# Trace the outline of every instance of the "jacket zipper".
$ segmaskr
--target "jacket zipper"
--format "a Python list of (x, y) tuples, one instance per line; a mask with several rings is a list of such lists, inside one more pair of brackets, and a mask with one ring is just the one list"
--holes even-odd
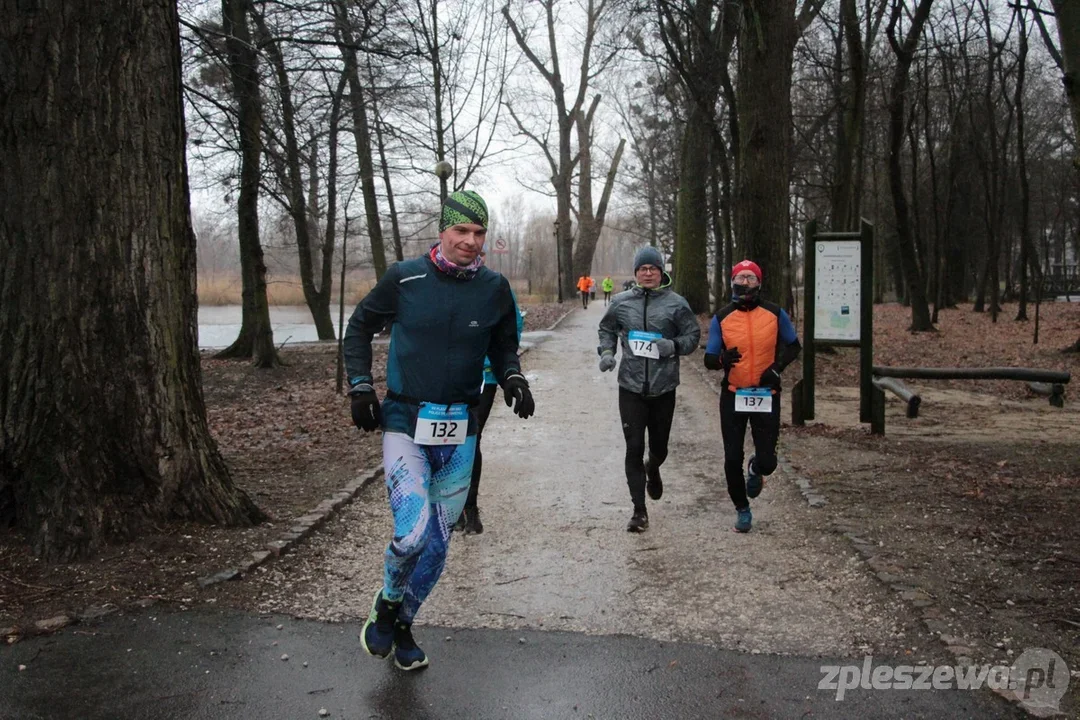
[(752, 374), (750, 379), (754, 379), (753, 376), (756, 372), (756, 355), (754, 343), (754, 325), (751, 316), (756, 310), (756, 308), (749, 310), (746, 317), (747, 323), (747, 331), (750, 349), (750, 362), (749, 367)]
[[(644, 357), (645, 369), (642, 393), (645, 397), (648, 395), (650, 383), (649, 382), (649, 359)], [(648, 324), (647, 313), (649, 294), (648, 290), (646, 288), (644, 295), (643, 324), (643, 328), (646, 333), (648, 330)]]

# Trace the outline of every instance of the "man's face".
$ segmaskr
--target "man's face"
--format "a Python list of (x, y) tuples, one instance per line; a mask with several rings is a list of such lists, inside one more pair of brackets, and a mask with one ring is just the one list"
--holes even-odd
[(487, 229), (477, 224), (456, 224), (439, 233), (442, 255), (451, 262), (460, 266), (467, 266), (473, 263), (476, 258), (482, 252), (486, 238)]
[(662, 278), (662, 273), (661, 269), (653, 265), (646, 264), (639, 267), (635, 272), (635, 277), (638, 285), (648, 289), (654, 289), (660, 286)]
[(756, 275), (750, 271), (741, 271), (731, 279), (733, 284), (747, 288), (757, 287), (760, 283)]

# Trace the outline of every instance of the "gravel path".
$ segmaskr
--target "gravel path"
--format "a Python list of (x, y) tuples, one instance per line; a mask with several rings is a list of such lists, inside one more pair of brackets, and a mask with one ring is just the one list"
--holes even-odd
[[(653, 639), (691, 641), (756, 652), (843, 655), (911, 653), (917, 656), (937, 652), (913, 613), (867, 570), (847, 542), (827, 529), (827, 509), (809, 509), (790, 479), (775, 474), (754, 506), (755, 531), (743, 536), (729, 530), (735, 516), (723, 482), (716, 395), (697, 370), (701, 351), (684, 360), (669, 458), (663, 467), (665, 497), (650, 506), (651, 530), (638, 536), (624, 531), (631, 508), (623, 470), (624, 445), (618, 416), (616, 373), (600, 374), (596, 367), (596, 327), (604, 308), (601, 302), (569, 316), (552, 337), (525, 356), (526, 371), (535, 393), (538, 414), (526, 422), (515, 418), (499, 398), (484, 437), (484, 477), (479, 495), (486, 533), (453, 538), (447, 570), (417, 622), (458, 627), (533, 628), (607, 634), (624, 633)], [(297, 551), (249, 580), (259, 584), (258, 611), (285, 611), (303, 617), (349, 620), (365, 616), (381, 576), (381, 555), (393, 527), (380, 482)]]

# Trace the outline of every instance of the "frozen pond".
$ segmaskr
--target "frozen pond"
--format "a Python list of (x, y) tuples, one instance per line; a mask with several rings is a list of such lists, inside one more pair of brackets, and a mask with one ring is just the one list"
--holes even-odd
[[(227, 305), (223, 306), (200, 306), (198, 314), (199, 348), (224, 348), (231, 344), (238, 336), (241, 327), (242, 309), (240, 305)], [(309, 309), (305, 306), (270, 306), (270, 313), (275, 345), (280, 345), (286, 341), (290, 343), (318, 341), (318, 336)], [(336, 311), (334, 317), (336, 324)]]

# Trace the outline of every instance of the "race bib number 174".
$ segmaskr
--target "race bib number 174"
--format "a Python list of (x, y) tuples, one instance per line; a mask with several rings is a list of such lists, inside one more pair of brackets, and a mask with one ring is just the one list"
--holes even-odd
[(660, 358), (659, 350), (654, 341), (663, 338), (660, 333), (640, 331), (630, 331), (628, 335), (628, 339), (631, 351), (635, 356), (656, 359)]

